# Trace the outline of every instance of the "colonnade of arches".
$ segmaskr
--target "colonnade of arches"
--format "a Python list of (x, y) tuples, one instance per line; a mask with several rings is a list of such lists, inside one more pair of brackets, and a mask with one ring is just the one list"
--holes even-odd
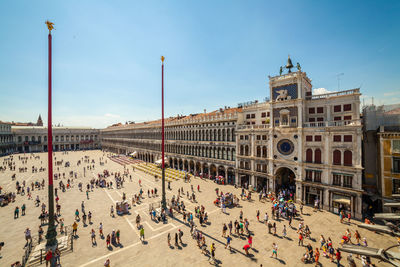
[(165, 144), (166, 152), (171, 153), (201, 157), (220, 159), (224, 160), (235, 161), (236, 155), (235, 148), (231, 147), (219, 147), (197, 146), (185, 145), (169, 144)]

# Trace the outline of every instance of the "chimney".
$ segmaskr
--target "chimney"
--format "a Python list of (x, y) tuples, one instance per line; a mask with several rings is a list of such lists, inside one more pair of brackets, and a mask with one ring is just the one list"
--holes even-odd
[(206, 114), (206, 109), (204, 109), (204, 114)]

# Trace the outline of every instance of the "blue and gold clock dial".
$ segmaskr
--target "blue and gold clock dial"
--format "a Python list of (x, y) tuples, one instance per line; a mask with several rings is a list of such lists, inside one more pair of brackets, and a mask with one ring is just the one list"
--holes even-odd
[(280, 153), (284, 155), (290, 155), (294, 150), (294, 145), (290, 140), (286, 139), (283, 139), (279, 141), (277, 145), (277, 148)]

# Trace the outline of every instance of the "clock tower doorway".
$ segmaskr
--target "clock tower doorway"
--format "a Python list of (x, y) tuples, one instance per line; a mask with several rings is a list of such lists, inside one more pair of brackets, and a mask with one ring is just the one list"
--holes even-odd
[(276, 185), (275, 190), (278, 191), (281, 189), (291, 190), (294, 194), (296, 191), (295, 176), (294, 172), (290, 169), (286, 167), (280, 167), (276, 172), (275, 177)]

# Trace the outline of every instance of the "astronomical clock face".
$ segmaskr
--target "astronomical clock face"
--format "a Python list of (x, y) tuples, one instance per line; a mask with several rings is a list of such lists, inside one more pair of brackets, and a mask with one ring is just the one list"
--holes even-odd
[(294, 148), (294, 144), (289, 140), (287, 139), (283, 139), (279, 141), (277, 145), (277, 148), (280, 153), (284, 155), (289, 155), (293, 152)]

